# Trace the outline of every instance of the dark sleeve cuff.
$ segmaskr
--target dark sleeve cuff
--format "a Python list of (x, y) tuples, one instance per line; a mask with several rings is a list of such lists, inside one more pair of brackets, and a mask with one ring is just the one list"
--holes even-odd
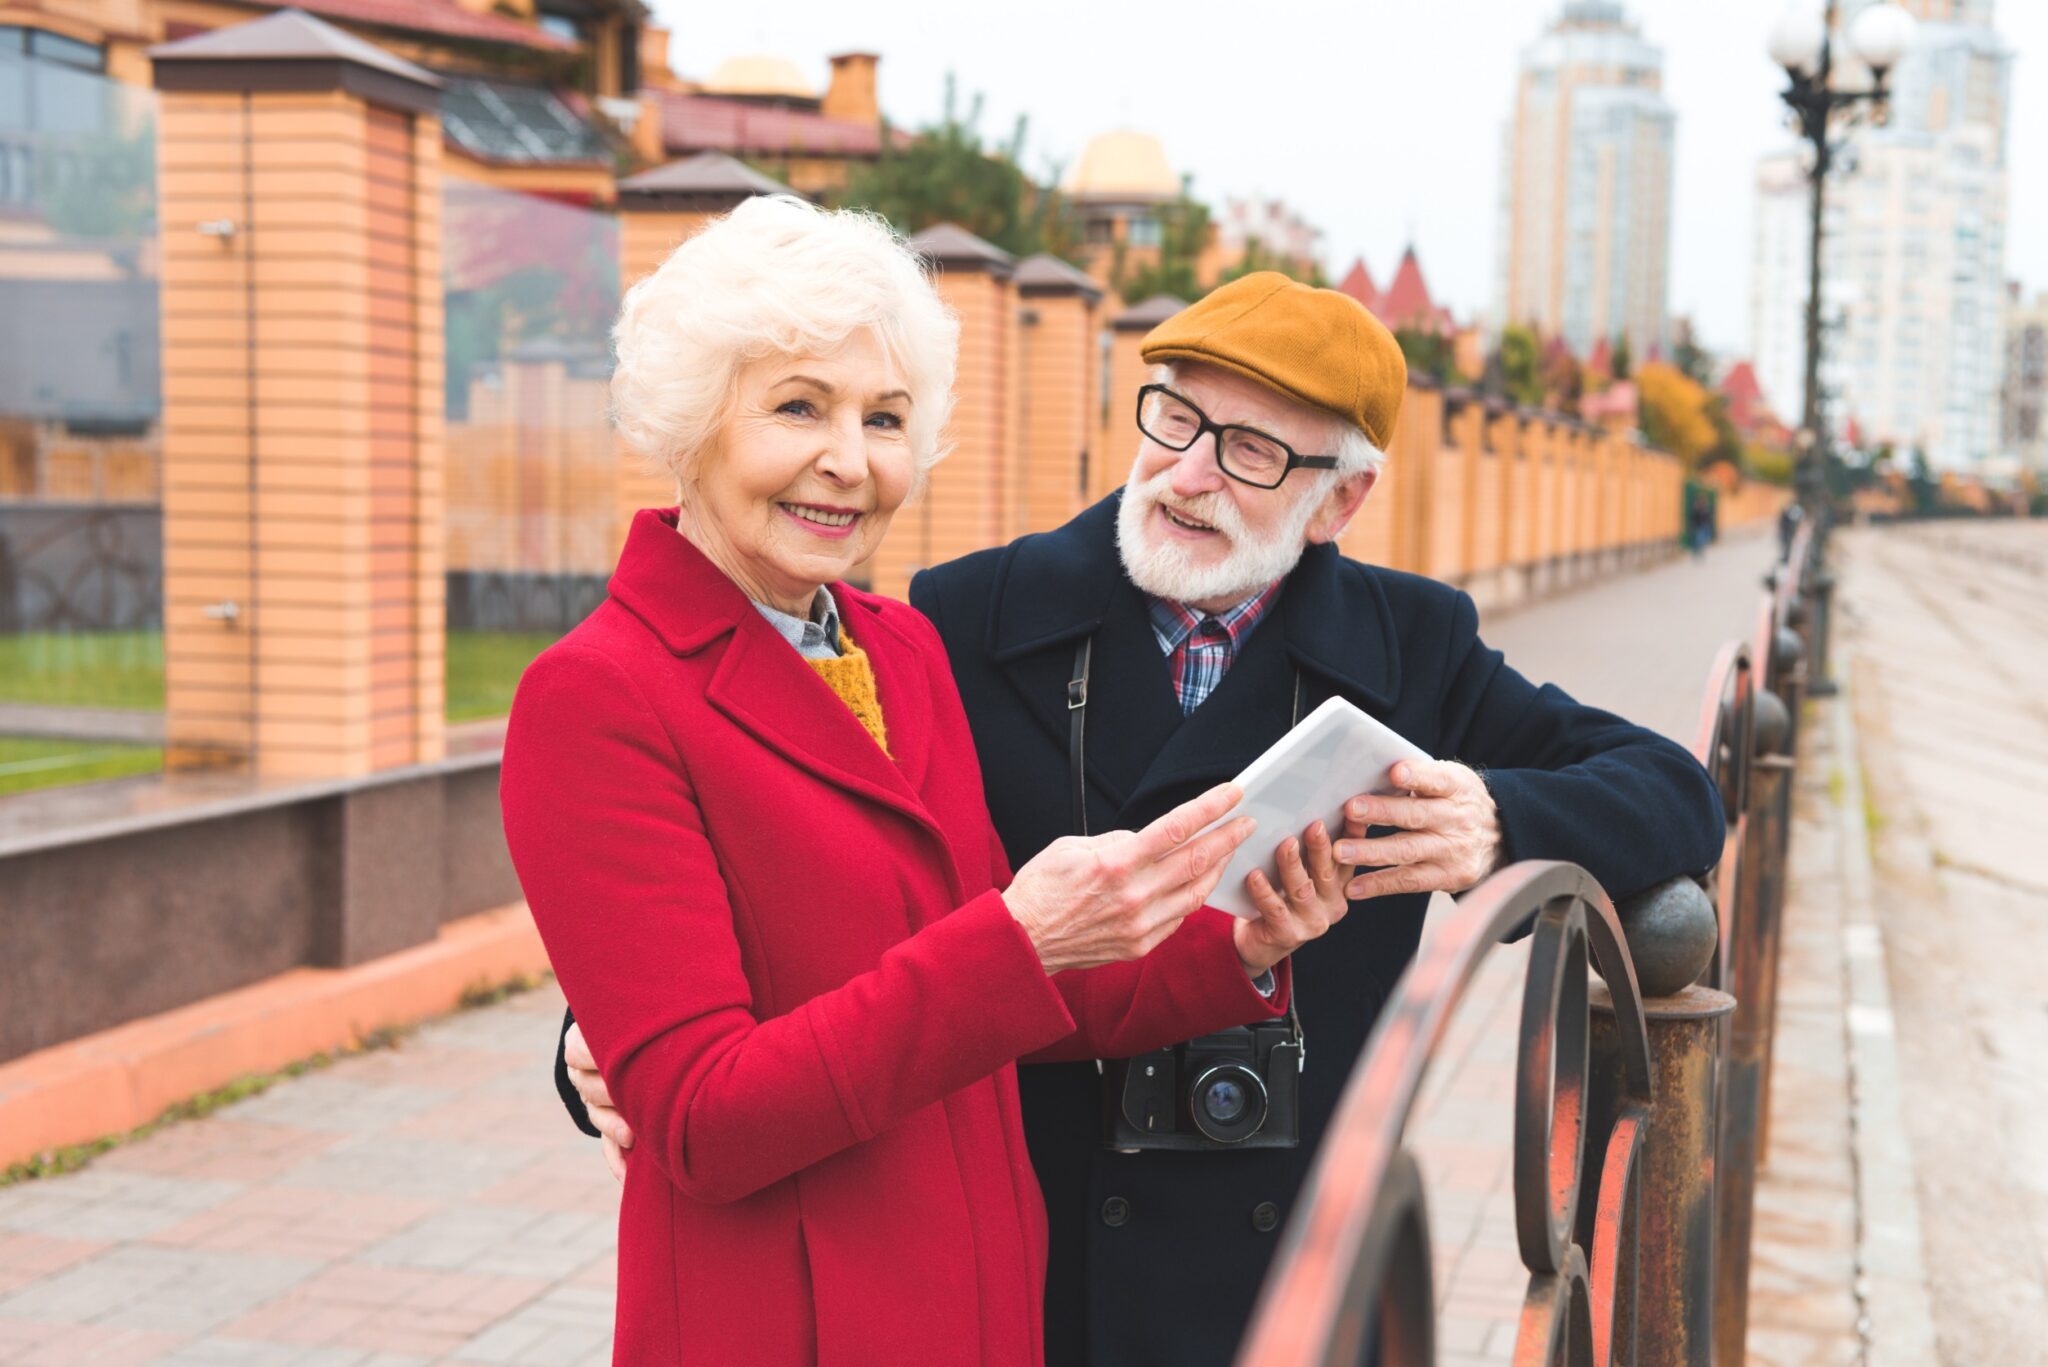
[(565, 1056), (565, 1044), (567, 1031), (574, 1022), (573, 1012), (566, 1010), (557, 1043), (557, 1050), (554, 1062), (554, 1079), (557, 1092), (572, 1121), (582, 1132), (591, 1137), (601, 1137), (601, 1133), (591, 1122), (587, 1108), (571, 1082)]

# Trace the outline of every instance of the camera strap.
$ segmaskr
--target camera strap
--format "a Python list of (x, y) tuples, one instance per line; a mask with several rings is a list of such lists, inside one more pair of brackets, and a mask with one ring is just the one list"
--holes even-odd
[[(1076, 649), (1066, 693), (1069, 722), (1069, 755), (1072, 827), (1075, 834), (1088, 836), (1085, 765), (1085, 717), (1089, 696), (1093, 638), (1091, 634), (1081, 640)], [(1288, 1020), (1297, 1048), (1297, 1069), (1305, 1067), (1305, 1037), (1297, 1012), (1298, 984), (1289, 999)], [(1295, 669), (1289, 731), (1299, 724), (1303, 709), (1304, 683), (1300, 670)], [(1098, 1072), (1103, 1067), (1098, 1059)]]

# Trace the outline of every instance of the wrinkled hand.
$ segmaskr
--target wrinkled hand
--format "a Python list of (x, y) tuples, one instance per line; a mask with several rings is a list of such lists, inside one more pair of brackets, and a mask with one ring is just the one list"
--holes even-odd
[(1476, 885), (1499, 866), (1504, 850), (1497, 808), (1479, 773), (1464, 765), (1448, 761), (1403, 761), (1394, 767), (1390, 779), (1409, 796), (1360, 795), (1346, 804), (1347, 819), (1397, 829), (1394, 833), (1373, 838), (1339, 840), (1335, 856), (1346, 863), (1379, 867), (1350, 879), (1347, 894), (1356, 901), (1390, 894), (1438, 891), (1459, 892)]
[(1024, 864), (1003, 894), (1008, 909), (1029, 937), (1047, 974), (1140, 958), (1164, 941), (1212, 893), (1233, 853), (1255, 826), (1251, 818), (1238, 818), (1198, 835), (1237, 805), (1243, 794), (1234, 784), (1222, 784), (1171, 811), (1138, 832), (1118, 831), (1091, 837), (1061, 837)]
[[(1259, 916), (1254, 920), (1239, 920), (1234, 928), (1237, 951), (1249, 974), (1255, 978), (1341, 920), (1349, 906), (1344, 891), (1354, 869), (1337, 861), (1330, 835), (1322, 822), (1313, 823), (1299, 840), (1290, 838), (1276, 851), (1278, 889), (1262, 868), (1247, 876), (1246, 891)], [(1364, 836), (1366, 823), (1347, 817), (1346, 836)]]
[(606, 1085), (578, 1024), (572, 1024), (564, 1036), (564, 1057), (571, 1083), (586, 1107), (591, 1121), (601, 1134), (605, 1161), (616, 1179), (623, 1181), (625, 1174), (625, 1151), (632, 1148), (634, 1141), (632, 1130), (614, 1108)]

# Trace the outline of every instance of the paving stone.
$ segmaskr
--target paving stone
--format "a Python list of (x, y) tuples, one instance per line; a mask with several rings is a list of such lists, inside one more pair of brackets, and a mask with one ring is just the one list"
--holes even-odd
[(172, 1178), (144, 1172), (127, 1172), (97, 1166), (62, 1178), (25, 1182), (0, 1191), (0, 1230), (42, 1234), (57, 1238), (112, 1242), (147, 1237), (244, 1190), (240, 1183), (187, 1178)]
[(125, 1245), (110, 1250), (62, 1272), (29, 1285), (0, 1300), (0, 1319), (37, 1319), (188, 1336), (205, 1333), (290, 1288), (312, 1273), (316, 1265), (307, 1260)]
[(359, 1080), (352, 1075), (339, 1075), (330, 1070), (297, 1079), (290, 1086), (278, 1086), (236, 1108), (234, 1117), (238, 1122), (280, 1125), (303, 1130), (363, 1134), (384, 1132), (397, 1120), (443, 1104), (456, 1094), (452, 1089)]

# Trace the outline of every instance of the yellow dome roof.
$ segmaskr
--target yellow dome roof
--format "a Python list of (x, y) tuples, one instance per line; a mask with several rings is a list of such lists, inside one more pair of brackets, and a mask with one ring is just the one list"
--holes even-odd
[(1170, 164), (1157, 137), (1129, 129), (1105, 132), (1090, 140), (1066, 182), (1068, 193), (1106, 197), (1174, 199), (1181, 193), (1181, 180)]
[(709, 94), (774, 96), (805, 99), (818, 99), (817, 92), (805, 81), (796, 65), (786, 58), (766, 55), (745, 55), (731, 58), (722, 63), (703, 85), (703, 90)]

